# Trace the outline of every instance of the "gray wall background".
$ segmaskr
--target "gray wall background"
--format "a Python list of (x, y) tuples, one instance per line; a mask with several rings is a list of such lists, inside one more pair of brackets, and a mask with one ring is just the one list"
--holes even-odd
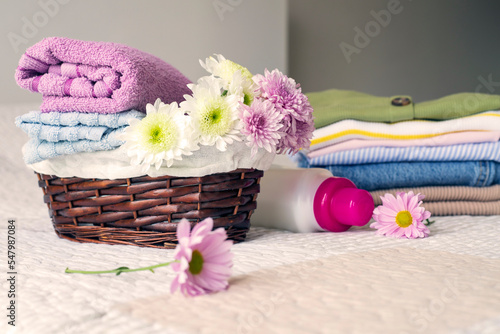
[[(197, 61), (216, 53), (221, 53), (227, 58), (246, 66), (254, 73), (261, 73), (267, 67), (271, 69), (278, 68), (287, 70), (287, 0), (281, 0), (140, 0), (4, 0), (0, 12), (0, 103), (33, 102), (41, 101), (41, 96), (24, 90), (18, 87), (14, 79), (14, 73), (20, 57), (26, 48), (48, 36), (61, 36), (83, 40), (108, 41), (126, 44), (159, 57), (176, 67), (193, 81), (207, 74)], [(15, 43), (11, 42), (14, 34), (22, 38), (22, 44), (16, 36)]]
[[(205, 74), (197, 61), (214, 53), (221, 53), (227, 57), (246, 66), (254, 73), (260, 73), (265, 68), (278, 68), (296, 79), (306, 92), (335, 88), (356, 90), (382, 96), (401, 94), (411, 95), (417, 102), (458, 92), (479, 90), (500, 95), (500, 44), (496, 41), (500, 30), (500, 2), (482, 0), (211, 0), (5, 0), (0, 15), (0, 103), (34, 102), (42, 100), (40, 96), (17, 88), (13, 76), (19, 58), (26, 48), (47, 36), (65, 36), (78, 39), (112, 41), (126, 44), (154, 54), (175, 66), (193, 80)], [(16, 46), (9, 39), (14, 34), (25, 39), (24, 43)], [(352, 54), (347, 59), (340, 46), (350, 45)], [(28, 34), (22, 29), (29, 23), (38, 25)], [(382, 13), (390, 13), (390, 20)], [(44, 22), (43, 12), (48, 19)]]
[[(290, 0), (289, 31), (289, 59), (290, 73), (302, 86), (306, 92), (333, 88), (355, 90), (382, 96), (405, 94), (413, 96), (415, 101), (427, 100), (458, 92), (474, 91), (479, 87), (482, 92), (500, 94), (500, 43), (497, 38), (500, 33), (500, 2), (479, 0), (372, 0), (368, 1), (354, 0), (337, 0), (333, 1), (319, 0)], [(359, 53), (353, 53), (348, 62), (339, 45), (343, 42), (356, 48)], [(389, 6), (393, 9), (389, 24), (383, 15), (371, 14), (387, 11)], [(368, 42), (359, 37), (355, 45), (356, 27), (366, 34)], [(376, 20), (376, 16), (382, 17), (383, 25)], [(371, 36), (365, 33), (367, 25)]]

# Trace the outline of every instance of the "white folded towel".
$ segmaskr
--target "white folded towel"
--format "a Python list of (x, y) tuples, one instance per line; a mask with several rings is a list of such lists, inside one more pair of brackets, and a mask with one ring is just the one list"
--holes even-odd
[[(184, 157), (181, 161), (176, 160), (171, 167), (162, 166), (158, 171), (153, 167), (148, 170), (148, 175), (154, 177), (166, 175), (185, 177), (195, 177), (218, 173), (223, 173), (242, 168), (253, 168), (266, 171), (271, 165), (275, 157), (275, 153), (270, 153), (260, 148), (253, 158), (251, 155), (251, 149), (242, 142), (233, 142), (225, 152), (220, 151), (214, 146), (201, 146), (200, 150), (195, 151), (192, 156)], [(125, 149), (120, 147), (114, 150), (98, 152), (80, 153), (69, 155), (60, 156), (29, 165), (34, 170), (39, 173), (61, 177), (73, 177), (107, 179), (132, 178), (145, 175), (141, 171), (142, 165), (135, 166), (130, 164), (130, 160)]]

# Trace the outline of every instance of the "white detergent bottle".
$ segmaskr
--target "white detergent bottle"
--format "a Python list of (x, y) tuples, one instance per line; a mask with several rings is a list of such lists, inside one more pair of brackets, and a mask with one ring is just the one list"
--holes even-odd
[(327, 170), (322, 168), (296, 169), (278, 168), (265, 171), (260, 183), (260, 192), (257, 198), (257, 207), (250, 219), (252, 226), (256, 226), (281, 229), (297, 232), (314, 232), (321, 231), (342, 232), (348, 230), (352, 225), (363, 226), (371, 219), (374, 208), (374, 200), (368, 191), (357, 188), (352, 181), (345, 178), (335, 177)]

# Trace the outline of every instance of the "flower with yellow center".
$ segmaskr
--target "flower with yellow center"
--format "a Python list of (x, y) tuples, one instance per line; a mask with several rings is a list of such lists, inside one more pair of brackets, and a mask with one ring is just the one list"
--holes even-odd
[(193, 92), (191, 96), (185, 94), (185, 100), (181, 104), (182, 109), (191, 116), (195, 128), (199, 136), (199, 143), (203, 145), (213, 146), (214, 145), (221, 151), (225, 151), (228, 144), (232, 144), (234, 140), (241, 141), (240, 135), (241, 123), (237, 115), (239, 97), (234, 95), (222, 95), (223, 89), (221, 79), (211, 76), (207, 76), (199, 79), (196, 85), (193, 84), (187, 85)]
[(196, 135), (189, 116), (186, 116), (176, 102), (174, 102), (168, 105), (163, 103), (158, 99), (154, 105), (148, 104), (146, 108), (147, 114), (142, 120), (132, 119), (122, 135), (122, 138), (125, 142), (124, 146), (133, 165), (142, 165), (142, 172), (146, 173), (152, 164), (158, 170), (165, 163), (167, 167), (171, 167), (175, 160), (182, 160), (183, 155), (192, 155), (192, 151), (198, 149)]
[(236, 95), (240, 97), (243, 104), (247, 106), (251, 106), (255, 98), (258, 87), (256, 83), (252, 79), (248, 79), (248, 77), (244, 76), (240, 71), (236, 71), (233, 75), (232, 81), (230, 83), (228, 87), (228, 93), (231, 95)]
[(402, 228), (406, 228), (410, 226), (413, 222), (412, 216), (411, 215), (409, 211), (405, 210), (404, 211), (400, 211), (396, 216), (395, 221), (396, 219), (396, 224)]
[(255, 93), (258, 89), (258, 86), (254, 83), (252, 74), (248, 69), (230, 60), (217, 53), (216, 58), (212, 57), (206, 58), (205, 62), (200, 61), (201, 66), (214, 76), (220, 78), (222, 81), (222, 88), (230, 95), (237, 95), (241, 97), (241, 102), (248, 106), (250, 106), (254, 99)]
[(376, 221), (369, 226), (377, 229), (377, 234), (395, 237), (417, 238), (429, 236), (429, 228), (422, 222), (430, 217), (431, 213), (421, 206), (424, 195), (418, 194), (416, 195), (411, 191), (407, 193), (398, 192), (395, 196), (388, 193), (381, 197), (383, 204), (374, 209), (373, 218)]
[(213, 57), (206, 58), (205, 62), (200, 60), (201, 66), (214, 76), (219, 77), (227, 83), (231, 82), (233, 78), (234, 72), (240, 71), (242, 76), (250, 80), (252, 79), (252, 75), (250, 71), (245, 67), (225, 58), (225, 57), (220, 54), (216, 54), (217, 60)]

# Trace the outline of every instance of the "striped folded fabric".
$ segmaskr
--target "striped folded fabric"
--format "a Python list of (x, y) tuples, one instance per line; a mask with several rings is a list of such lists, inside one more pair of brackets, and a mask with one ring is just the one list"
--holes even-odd
[(359, 139), (352, 139), (326, 147), (306, 153), (308, 158), (312, 158), (333, 153), (350, 150), (359, 149), (370, 147), (399, 147), (422, 146), (443, 146), (459, 144), (472, 143), (495, 142), (500, 141), (500, 131), (479, 131), (466, 131), (446, 134), (435, 137), (419, 139), (409, 140), (372, 139), (371, 140)]
[[(383, 99), (378, 99), (374, 105), (366, 96), (367, 108), (363, 109), (362, 99), (354, 105), (331, 101), (322, 108), (322, 125), (314, 131), (310, 149), (300, 151), (293, 159), (303, 168), (325, 168), (335, 176), (349, 178), (358, 188), (370, 191), (376, 205), (382, 205), (380, 197), (387, 193), (410, 192), (425, 194), (423, 206), (435, 216), (470, 215), (500, 215), (500, 110), (495, 106), (482, 112), (461, 114), (456, 117), (416, 117), (417, 104), (410, 104), (397, 108), (387, 107)], [(453, 114), (461, 104), (452, 108), (442, 103), (430, 109), (435, 116)], [(332, 110), (347, 117), (333, 122), (323, 122), (331, 115), (327, 112), (331, 105), (335, 106)], [(402, 118), (392, 119), (392, 112), (404, 108)], [(349, 117), (350, 110), (358, 112), (356, 117)], [(412, 109), (414, 114), (410, 118)]]
[(500, 127), (500, 111), (488, 111), (466, 117), (442, 121), (432, 121), (420, 120), (404, 121), (390, 124), (384, 123), (368, 122), (353, 120), (344, 120), (316, 130), (314, 131), (309, 152), (313, 151), (352, 139), (375, 140), (385, 139), (396, 140), (411, 140), (429, 138), (433, 138), (439, 143), (440, 139), (439, 136), (447, 134), (468, 131), (499, 131)]
[(500, 162), (500, 141), (495, 142), (462, 144), (457, 145), (439, 146), (382, 147), (380, 146), (337, 152), (310, 158), (301, 153), (307, 161), (307, 165), (314, 166), (343, 165), (350, 165), (374, 163), (397, 162), (424, 161), (466, 161), (483, 160)]
[(410, 187), (385, 189), (372, 191), (370, 192), (374, 199), (375, 205), (381, 205), (382, 203), (381, 199), (386, 193), (390, 193), (394, 195), (399, 192), (405, 192), (413, 191), (415, 194), (420, 193), (425, 195), (424, 202), (426, 203), (430, 202), (453, 201), (487, 201), (487, 202), (500, 200), (500, 184), (484, 187), (456, 186), (444, 186)]
[(476, 215), (500, 215), (500, 184), (487, 187), (446, 186), (436, 186), (403, 188), (396, 188), (370, 191), (376, 206), (383, 204), (380, 197), (388, 193), (395, 195), (399, 192), (407, 192), (411, 191), (425, 195), (422, 206), (427, 210), (431, 212), (433, 216)]

